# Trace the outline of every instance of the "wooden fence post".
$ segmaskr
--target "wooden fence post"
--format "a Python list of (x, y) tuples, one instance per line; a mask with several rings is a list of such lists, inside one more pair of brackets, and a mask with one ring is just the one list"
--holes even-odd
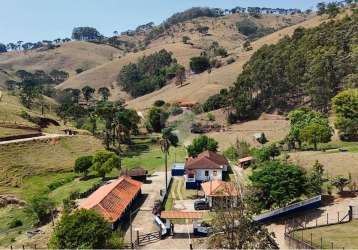
[(312, 246), (313, 245), (313, 241), (312, 232), (310, 235), (310, 245)]
[(339, 212), (337, 212), (338, 224), (340, 221), (339, 218), (340, 220)]
[(328, 212), (327, 214), (327, 225), (329, 220), (328, 217)]
[(321, 236), (320, 241), (320, 249), (323, 249), (323, 240)]
[(24, 250), (25, 249), (24, 245), (22, 245), (22, 249)]
[(331, 249), (333, 250), (333, 242), (331, 242)]

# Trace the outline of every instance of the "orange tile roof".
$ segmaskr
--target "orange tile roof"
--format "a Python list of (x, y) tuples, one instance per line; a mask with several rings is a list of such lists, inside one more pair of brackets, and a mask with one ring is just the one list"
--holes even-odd
[(122, 215), (138, 193), (140, 192), (142, 184), (126, 176), (123, 176), (109, 184), (103, 186), (98, 189), (93, 193), (85, 200), (80, 204), (79, 208), (86, 209), (93, 209), (103, 215), (105, 219), (111, 222), (117, 221)]
[(201, 219), (207, 213), (203, 212), (199, 212), (179, 211), (162, 211), (160, 217), (166, 219)]
[(215, 197), (222, 196), (239, 196), (239, 193), (234, 184), (235, 183), (230, 182), (226, 182), (218, 180), (212, 180), (214, 181), (210, 181), (202, 183), (201, 186), (206, 196), (217, 196)]

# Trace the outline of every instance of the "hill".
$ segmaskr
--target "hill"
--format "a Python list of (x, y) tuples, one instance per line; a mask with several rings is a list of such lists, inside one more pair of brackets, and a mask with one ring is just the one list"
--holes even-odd
[(47, 73), (54, 69), (59, 70), (63, 70), (69, 73), (70, 76), (76, 74), (76, 69), (80, 69), (87, 70), (110, 61), (122, 54), (121, 51), (108, 45), (97, 44), (79, 41), (73, 41), (62, 44), (59, 48), (44, 50), (40, 49), (24, 52), (9, 52), (0, 54), (0, 86), (4, 87), (5, 80), (15, 77), (15, 71), (22, 69), (28, 71), (43, 70)]
[[(234, 14), (216, 18), (199, 18), (175, 25), (171, 26), (169, 30), (163, 35), (156, 39), (152, 40), (146, 49), (135, 52), (128, 53), (120, 58), (114, 60), (103, 64), (77, 75), (74, 75), (57, 87), (58, 89), (73, 88), (80, 88), (88, 84), (89, 85), (96, 88), (106, 86), (110, 88), (112, 93), (112, 99), (123, 98), (127, 100), (131, 99), (129, 95), (118, 88), (117, 77), (121, 68), (128, 63), (135, 62), (141, 57), (145, 55), (149, 55), (161, 49), (165, 49), (172, 52), (179, 63), (189, 69), (189, 61), (191, 57), (196, 56), (206, 49), (215, 41), (227, 49), (232, 56), (236, 57), (245, 39), (244, 35), (240, 34), (236, 27), (236, 23), (243, 20), (250, 19), (259, 27), (279, 29), (304, 21), (307, 17), (300, 15), (294, 15), (289, 17), (283, 16), (263, 15), (260, 19), (249, 17), (244, 14)], [(118, 40), (130, 41), (134, 43), (141, 43), (145, 39), (146, 35), (141, 33), (131, 37), (124, 35), (118, 36)], [(228, 75), (232, 72), (235, 73), (235, 65), (230, 65), (227, 72), (225, 69), (217, 78), (222, 79), (224, 75)], [(203, 35), (195, 29), (200, 26), (205, 26), (209, 28), (209, 34)], [(192, 82), (192, 77), (194, 82), (203, 82), (205, 78), (205, 72), (198, 80), (194, 80), (199, 76), (190, 76), (187, 82)], [(215, 92), (222, 87), (217, 88), (215, 83), (215, 87), (209, 87), (207, 91), (201, 96), (204, 96), (211, 93), (211, 88)], [(183, 44), (182, 39), (185, 36), (190, 37), (190, 44)], [(231, 84), (235, 78), (230, 78), (223, 84)], [(243, 55), (243, 63), (239, 62), (240, 68), (245, 61), (245, 55)], [(158, 91), (160, 92), (166, 92), (167, 87)], [(146, 108), (148, 104), (143, 107), (139, 105), (139, 109)], [(202, 98), (194, 99), (202, 102)], [(172, 99), (177, 99), (175, 94)], [(138, 107), (134, 103), (132, 107)], [(149, 104), (150, 106), (152, 102), (151, 99)], [(200, 84), (199, 88), (203, 87)], [(173, 96), (169, 93), (167, 94)]]

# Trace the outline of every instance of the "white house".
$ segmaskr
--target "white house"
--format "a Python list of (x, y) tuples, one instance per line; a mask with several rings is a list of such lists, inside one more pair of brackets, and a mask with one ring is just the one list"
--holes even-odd
[(205, 151), (194, 158), (190, 158), (186, 161), (185, 166), (185, 171), (186, 189), (195, 189), (199, 188), (201, 183), (212, 180), (222, 180), (223, 172), (227, 171), (229, 164), (226, 158), (221, 155), (211, 151)]

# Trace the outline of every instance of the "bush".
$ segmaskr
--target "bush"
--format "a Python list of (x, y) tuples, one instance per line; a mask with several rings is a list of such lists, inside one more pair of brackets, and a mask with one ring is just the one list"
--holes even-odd
[(54, 205), (53, 201), (49, 199), (50, 198), (45, 195), (37, 195), (33, 197), (32, 197), (27, 204), (27, 211), (32, 214), (35, 215), (38, 220), (38, 222), (42, 223), (46, 222), (50, 215), (52, 210), (54, 209)]
[(207, 116), (208, 120), (211, 121), (215, 121), (215, 115), (211, 113), (208, 113)]
[(235, 59), (232, 57), (231, 57), (226, 60), (227, 64), (231, 64), (235, 62)]
[(200, 56), (198, 57), (194, 57), (190, 59), (190, 67), (192, 71), (196, 74), (202, 73), (203, 72), (209, 68), (210, 68), (210, 63), (208, 58), (204, 56)]
[(153, 105), (156, 107), (162, 107), (165, 103), (165, 101), (161, 100), (156, 100)]
[(77, 74), (79, 74), (85, 71), (81, 68), (78, 68), (75, 70)]
[(57, 180), (56, 180), (49, 184), (47, 186), (50, 191), (52, 191), (58, 188), (59, 187), (64, 185), (64, 184), (72, 182), (74, 180), (75, 176), (70, 176), (65, 178)]
[(194, 157), (207, 150), (211, 151), (216, 152), (218, 148), (218, 142), (212, 138), (207, 137), (209, 136), (204, 135), (200, 135), (193, 140), (192, 144), (187, 147), (187, 151), (189, 156)]
[(182, 114), (183, 112), (182, 108), (178, 106), (173, 106), (171, 110), (171, 114), (174, 116)]
[(252, 21), (248, 19), (243, 19), (245, 20), (236, 23), (236, 26), (239, 32), (244, 35), (247, 36), (251, 35), (256, 33), (258, 29), (258, 26)]
[(10, 221), (8, 225), (9, 229), (10, 229), (22, 226), (23, 224), (23, 222), (19, 219), (12, 219), (14, 220)]

